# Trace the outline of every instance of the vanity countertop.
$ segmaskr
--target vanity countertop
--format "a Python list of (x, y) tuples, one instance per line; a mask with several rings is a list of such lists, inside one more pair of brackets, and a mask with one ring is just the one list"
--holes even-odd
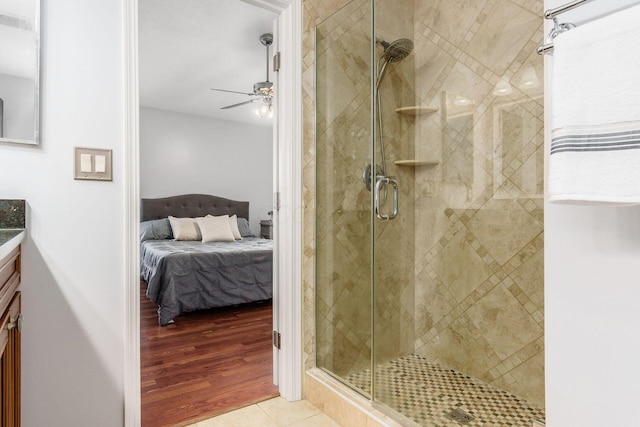
[(25, 212), (26, 204), (25, 200), (15, 199), (0, 199), (0, 261), (12, 252), (17, 247), (21, 244), (25, 237)]
[(7, 256), (10, 253), (24, 240), (26, 234), (24, 229), (0, 229), (0, 260)]

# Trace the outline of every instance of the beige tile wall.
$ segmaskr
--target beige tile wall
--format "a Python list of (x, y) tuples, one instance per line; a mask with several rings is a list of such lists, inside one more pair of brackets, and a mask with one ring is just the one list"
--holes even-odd
[[(404, 2), (378, 1), (376, 11), (378, 35), (390, 42), (402, 36), (415, 40), (415, 52), (405, 61), (393, 65), (382, 87), (383, 110), (388, 161), (410, 158), (440, 161), (438, 165), (413, 168), (389, 166), (389, 174), (397, 176), (401, 185), (401, 217), (386, 224), (375, 222), (377, 334), (377, 354), (382, 360), (415, 351), (437, 362), (481, 379), (542, 405), (544, 401), (542, 226), (542, 84), (526, 86), (534, 70), (542, 78), (542, 60), (533, 51), (542, 38), (542, 0), (417, 0)], [(344, 373), (368, 364), (367, 307), (368, 289), (353, 286), (367, 274), (368, 241), (354, 245), (353, 239), (366, 232), (369, 193), (349, 174), (365, 166), (359, 162), (367, 134), (370, 108), (362, 103), (369, 102), (368, 81), (355, 78), (368, 65), (365, 61), (354, 68), (334, 58), (341, 71), (322, 70), (341, 95), (331, 112), (319, 116), (319, 142), (327, 143), (346, 136), (344, 145), (329, 144), (342, 152), (325, 151), (318, 163), (329, 172), (322, 178), (351, 183), (335, 194), (316, 192), (314, 92), (314, 27), (349, 2), (334, 0), (303, 0), (303, 214), (304, 248), (303, 259), (305, 368), (314, 367), (315, 319), (315, 246), (323, 263), (331, 268), (319, 273), (319, 280), (336, 283), (319, 312), (335, 325), (326, 334), (332, 341), (318, 342), (318, 346), (338, 345), (337, 357), (323, 362)], [(349, 4), (351, 20), (327, 33), (331, 44), (339, 43), (345, 51), (367, 60), (350, 35), (369, 32), (364, 22), (369, 1)], [(400, 117), (392, 111), (395, 107), (413, 104), (429, 105), (440, 109), (434, 114), (416, 117)], [(318, 225), (321, 236), (316, 243), (316, 196), (325, 210)], [(359, 354), (340, 366), (350, 348)], [(349, 257), (333, 257), (347, 245)], [(341, 157), (351, 160), (339, 167), (334, 162)], [(328, 275), (327, 270), (340, 274), (340, 281)], [(335, 317), (348, 311), (342, 323)], [(345, 329), (345, 325), (359, 325), (361, 329)]]
[[(474, 1), (416, 1), (418, 8), (415, 33), (416, 93), (420, 103), (439, 107), (439, 111), (416, 124), (416, 153), (439, 160), (438, 166), (416, 169), (415, 352), (443, 365), (480, 379), (544, 406), (543, 307), (543, 127), (542, 82), (526, 84), (534, 73), (542, 77), (542, 58), (535, 54), (535, 47), (543, 39), (541, 25), (542, 1), (481, 0)], [(445, 24), (455, 19), (456, 25)]]

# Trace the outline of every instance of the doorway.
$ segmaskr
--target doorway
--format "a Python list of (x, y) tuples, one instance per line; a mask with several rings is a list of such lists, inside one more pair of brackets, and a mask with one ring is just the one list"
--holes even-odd
[[(241, 90), (251, 82), (269, 79), (269, 66), (265, 78), (263, 61), (272, 57), (268, 52), (266, 57), (257, 36), (273, 30), (273, 21), (277, 15), (239, 1), (216, 3), (195, 1), (181, 2), (177, 11), (174, 1), (140, 1), (138, 9), (140, 62), (140, 198), (152, 198), (183, 194), (210, 194), (250, 202), (251, 230), (257, 236), (260, 232), (260, 220), (265, 220), (272, 209), (272, 181), (263, 177), (273, 176), (272, 153), (273, 130), (269, 118), (257, 118), (251, 105), (242, 105), (247, 93), (222, 93), (210, 91), (213, 87)], [(170, 425), (253, 403), (261, 398), (272, 397), (278, 389), (272, 385), (271, 326), (271, 306), (238, 307), (178, 317), (175, 324), (161, 328), (153, 324), (153, 311), (144, 294), (146, 283), (141, 283), (141, 301), (142, 421), (145, 426)], [(209, 54), (206, 47), (217, 42), (225, 45), (212, 48), (212, 52), (223, 52), (223, 48), (232, 50), (235, 56), (243, 56), (243, 48), (251, 52), (246, 60), (256, 59), (250, 78), (243, 77), (240, 68), (248, 65), (233, 65), (231, 59)], [(226, 40), (219, 32), (242, 26), (233, 23), (240, 17), (256, 37), (228, 34)], [(199, 92), (205, 91), (203, 104), (174, 101), (189, 99), (190, 83)], [(202, 105), (217, 114), (210, 118), (198, 114)], [(195, 75), (195, 83), (189, 82), (192, 68), (208, 70)], [(237, 78), (230, 83), (221, 79), (220, 71)], [(243, 336), (243, 322), (254, 326)], [(200, 57), (205, 58), (205, 66), (193, 66)], [(222, 329), (232, 329), (236, 333), (225, 337)], [(183, 92), (184, 96), (172, 96), (164, 91)], [(189, 402), (179, 402), (178, 396), (190, 396)], [(198, 324), (206, 322), (214, 326), (204, 325), (198, 334)], [(217, 387), (204, 387), (206, 382), (215, 383)], [(222, 385), (221, 376), (229, 383), (226, 388)], [(236, 39), (241, 45), (234, 47), (231, 39)], [(171, 343), (177, 334), (180, 338), (179, 343)], [(160, 88), (160, 95), (154, 92), (153, 88)], [(247, 370), (257, 370), (247, 377)], [(229, 73), (229, 66), (238, 72)], [(161, 424), (152, 421), (161, 418)], [(242, 45), (253, 43), (251, 48)]]
[[(191, 194), (204, 194), (248, 202), (248, 225), (253, 236), (261, 235), (261, 221), (268, 220), (272, 207), (272, 159), (273, 132), (272, 119), (254, 114), (255, 107), (263, 103), (262, 91), (250, 92), (250, 88), (269, 81), (270, 48), (261, 42), (264, 35), (273, 31), (273, 21), (278, 15), (240, 1), (211, 1), (139, 0), (138, 7), (140, 71), (139, 84), (140, 198), (148, 199)], [(159, 327), (156, 309), (167, 310), (166, 302), (154, 298), (155, 304), (146, 297), (147, 282), (141, 282), (140, 302), (141, 318), (140, 340), (142, 425), (146, 427), (164, 426), (196, 421), (277, 395), (272, 373), (272, 305), (268, 302), (239, 304), (228, 287), (216, 286), (222, 279), (223, 272), (194, 283), (182, 279), (181, 286), (206, 287), (220, 294), (211, 304), (213, 308), (181, 314), (171, 324)], [(239, 260), (226, 258), (219, 271), (238, 265)], [(236, 299), (265, 298), (262, 293), (254, 295), (247, 290)], [(260, 258), (259, 274), (271, 277), (271, 269), (263, 271), (264, 263)], [(242, 257), (254, 256), (253, 252), (243, 252)], [(261, 240), (262, 247), (272, 245)], [(149, 246), (145, 240), (142, 253)], [(247, 272), (253, 264), (241, 270)]]
[[(275, 49), (281, 53), (280, 70), (275, 79), (279, 95), (276, 100), (275, 116), (276, 130), (274, 149), (274, 166), (278, 172), (274, 175), (274, 190), (279, 196), (279, 205), (285, 214), (281, 215), (279, 210), (274, 210), (273, 231), (277, 243), (274, 249), (274, 265), (278, 282), (290, 284), (279, 289), (273, 299), (274, 309), (274, 325), (281, 334), (281, 347), (274, 355), (275, 365), (287, 366), (286, 370), (273, 371), (281, 396), (289, 401), (302, 399), (302, 374), (301, 267), (299, 241), (301, 241), (301, 48), (301, 0), (284, 1), (260, 0), (246, 2), (278, 11), (278, 23), (274, 41)], [(125, 365), (124, 399), (125, 403), (125, 427), (135, 427), (140, 425), (140, 343), (139, 230), (140, 208), (138, 62), (138, 0), (125, 0), (124, 8), (125, 74), (125, 114), (126, 118), (125, 183), (125, 227), (128, 231), (126, 248), (125, 267), (127, 274), (127, 293), (125, 298), (127, 355)]]

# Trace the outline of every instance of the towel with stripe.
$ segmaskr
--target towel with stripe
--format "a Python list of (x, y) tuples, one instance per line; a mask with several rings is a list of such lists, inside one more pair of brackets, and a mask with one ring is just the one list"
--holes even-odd
[(590, 22), (557, 36), (554, 41), (554, 53), (552, 79), (552, 120), (547, 192), (549, 202), (619, 205), (640, 204), (640, 47), (640, 6), (634, 6), (603, 18)]

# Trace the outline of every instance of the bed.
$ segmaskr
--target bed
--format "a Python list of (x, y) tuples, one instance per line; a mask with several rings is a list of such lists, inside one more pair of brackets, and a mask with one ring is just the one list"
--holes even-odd
[[(163, 326), (173, 322), (178, 315), (192, 311), (272, 299), (272, 241), (252, 236), (248, 230), (249, 202), (236, 201), (209, 195), (191, 194), (155, 199), (141, 199), (141, 228), (145, 236), (141, 235), (141, 277), (147, 284), (146, 296), (158, 305), (159, 324)], [(246, 220), (242, 239), (230, 242), (177, 241), (165, 228), (169, 222), (168, 217), (191, 218), (207, 216), (235, 215)]]

